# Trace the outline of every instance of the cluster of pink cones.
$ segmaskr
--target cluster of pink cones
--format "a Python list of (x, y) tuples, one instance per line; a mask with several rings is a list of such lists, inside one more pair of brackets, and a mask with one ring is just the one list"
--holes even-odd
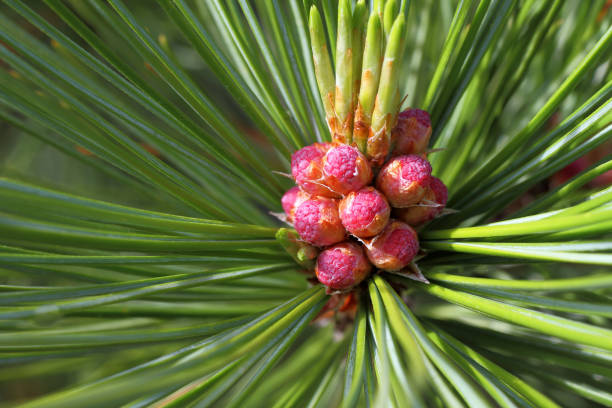
[(432, 168), (426, 157), (426, 149), (432, 132), (428, 113), (418, 109), (409, 109), (400, 113), (392, 134), (393, 149), (385, 163), (379, 168), (373, 168), (366, 156), (353, 145), (338, 143), (316, 143), (299, 150), (292, 155), (292, 175), (297, 184), (282, 197), (282, 204), (288, 222), (292, 223), (303, 242), (322, 249), (316, 261), (315, 273), (319, 281), (331, 290), (348, 291), (364, 280), (375, 268), (386, 271), (399, 271), (409, 266), (419, 251), (418, 235), (414, 228), (420, 227), (440, 214), (446, 203), (447, 191), (443, 182), (432, 176)]

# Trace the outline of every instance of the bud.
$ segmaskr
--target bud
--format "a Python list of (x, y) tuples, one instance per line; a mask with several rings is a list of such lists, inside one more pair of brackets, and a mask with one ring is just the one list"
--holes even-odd
[(378, 268), (388, 271), (394, 271), (399, 270), (407, 266), (414, 258), (419, 250), (419, 243), (417, 233), (408, 225), (400, 221), (392, 220), (382, 232), (381, 234), (365, 242), (366, 250), (368, 259)]
[(438, 213), (440, 213), (446, 204), (448, 199), (448, 191), (446, 186), (443, 181), (436, 177), (432, 177), (430, 184), (430, 189), (434, 192), (435, 196), (435, 202), (441, 205), (439, 209)]
[(315, 266), (315, 260), (318, 254), (318, 249), (302, 241), (296, 232), (291, 229), (285, 228), (280, 228), (275, 235), (277, 241), (296, 262), (303, 267), (312, 272)]
[(281, 199), (281, 203), (284, 211), (286, 215), (286, 220), (292, 224), (295, 212), (301, 203), (310, 198), (308, 194), (300, 190), (299, 187), (295, 186), (290, 189), (285, 193)]
[(344, 240), (346, 232), (341, 222), (338, 211), (338, 200), (322, 197), (314, 197), (305, 201), (299, 206), (295, 212), (294, 221), (294, 226), (302, 239), (311, 244), (318, 246), (325, 246), (334, 244)]
[(394, 209), (394, 217), (395, 217), (408, 224), (413, 227), (417, 227), (420, 226), (434, 218), (438, 208), (435, 202), (435, 195), (431, 188), (428, 188), (421, 202), (409, 207)]
[(428, 188), (431, 181), (431, 175), (432, 169), (430, 163), (425, 159), (416, 155), (406, 155), (391, 159), (381, 170), (378, 175), (376, 182), (377, 188), (385, 194), (392, 207), (402, 208), (417, 204), (424, 196)]
[(336, 245), (321, 252), (318, 257), (315, 270), (318, 280), (329, 288), (336, 290), (348, 290), (354, 287), (363, 281), (369, 274), (372, 268), (365, 255), (361, 246), (351, 242), (345, 242)]
[[(393, 18), (391, 13), (387, 13), (382, 22), (384, 28), (390, 27), (384, 30), (383, 40), (386, 36), (384, 57), (381, 67), (379, 85), (372, 114), (371, 127), (367, 142), (366, 153), (373, 166), (378, 167), (382, 166), (391, 151), (391, 142), (392, 130), (395, 125), (400, 105), (399, 84), (406, 39), (406, 19), (404, 13), (400, 13)], [(391, 17), (393, 21), (388, 24), (384, 21), (387, 17)]]
[(366, 145), (366, 153), (372, 166), (379, 169), (384, 163), (389, 154), (391, 147), (391, 132), (387, 131), (387, 127), (385, 127), (377, 132), (370, 131)]
[(318, 195), (335, 198), (340, 197), (331, 190), (323, 183), (323, 158), (331, 146), (329, 143), (315, 143), (297, 151), (292, 155), (291, 164), (292, 175), (296, 182), (302, 190), (311, 195)]
[(432, 177), (430, 186), (421, 202), (414, 206), (398, 209), (395, 210), (394, 215), (398, 218), (412, 226), (419, 226), (433, 219), (442, 212), (443, 209), (446, 204), (448, 196), (447, 188), (441, 180), (435, 177)]
[(330, 187), (332, 191), (345, 195), (352, 191), (356, 191), (360, 189), (371, 182), (373, 176), (371, 168), (365, 156), (355, 147), (343, 144), (336, 144), (328, 150), (323, 160), (323, 171), (326, 185)]
[(339, 211), (343, 226), (352, 234), (360, 238), (365, 238), (374, 236), (381, 232), (389, 220), (390, 214), (390, 207), (384, 195), (372, 187), (366, 187), (356, 192), (351, 192), (340, 202)]
[(392, 129), (392, 139), (395, 144), (393, 152), (393, 156), (406, 155), (412, 154), (419, 155), (426, 151), (432, 131), (430, 116), (428, 112), (420, 109), (407, 109), (399, 114), (396, 126)]

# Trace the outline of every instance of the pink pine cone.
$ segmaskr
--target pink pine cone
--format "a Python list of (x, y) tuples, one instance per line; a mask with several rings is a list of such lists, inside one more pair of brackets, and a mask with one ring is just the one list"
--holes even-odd
[(434, 192), (435, 196), (435, 202), (441, 205), (439, 212), (441, 212), (443, 207), (446, 205), (448, 198), (448, 190), (445, 184), (440, 179), (436, 177), (432, 177), (430, 185), (430, 189)]
[(301, 204), (295, 212), (294, 219), (294, 226), (301, 238), (305, 241), (316, 246), (325, 246), (334, 244), (344, 240), (346, 232), (341, 222), (338, 211), (338, 200), (322, 197), (312, 197)]
[(358, 237), (363, 238), (371, 237), (381, 232), (389, 220), (390, 214), (390, 207), (384, 195), (372, 187), (366, 187), (358, 191), (349, 193), (340, 203), (339, 207), (340, 217), (345, 228), (352, 234)]
[(339, 194), (345, 195), (353, 191), (357, 191), (371, 182), (373, 175), (372, 171), (367, 159), (359, 150), (352, 146), (343, 144), (336, 144), (328, 150), (323, 160), (323, 171), (326, 185)]
[(378, 175), (376, 182), (377, 188), (385, 194), (392, 207), (402, 208), (416, 204), (422, 200), (431, 182), (431, 175), (432, 169), (430, 163), (425, 159), (416, 155), (404, 155), (391, 159), (381, 170)]
[(318, 195), (335, 198), (340, 196), (331, 191), (325, 184), (323, 178), (323, 158), (331, 146), (331, 143), (315, 143), (299, 150), (293, 153), (291, 161), (291, 168), (293, 177), (302, 190), (312, 195)]
[[(446, 187), (442, 181), (436, 177), (432, 177), (429, 189), (427, 191), (423, 199), (419, 205), (398, 209), (395, 210), (394, 215), (398, 218), (412, 226), (419, 226), (433, 219), (442, 212), (443, 209), (446, 204), (448, 196), (448, 192)], [(424, 201), (428, 201), (440, 205), (438, 206), (432, 206)]]
[(435, 202), (435, 194), (431, 189), (427, 189), (422, 201), (413, 206), (402, 208), (398, 208), (394, 210), (394, 217), (395, 217), (408, 224), (413, 227), (417, 227), (420, 226), (434, 218), (439, 208), (431, 206), (423, 201)]
[(352, 288), (364, 280), (370, 273), (372, 266), (366, 257), (361, 246), (351, 242), (343, 242), (327, 249), (319, 254), (315, 270), (318, 280), (329, 288), (337, 290), (347, 290)]
[(407, 266), (414, 258), (419, 250), (419, 243), (417, 233), (407, 224), (400, 221), (392, 220), (383, 231), (382, 233), (365, 243), (366, 245), (368, 258), (377, 268), (389, 271), (393, 271), (401, 269)]
[(395, 147), (393, 151), (393, 156), (413, 154), (419, 155), (425, 152), (427, 148), (432, 131), (430, 116), (428, 112), (420, 109), (407, 109), (398, 115), (397, 123), (392, 132), (392, 139), (395, 143)]
[(286, 216), (288, 222), (293, 222), (294, 215), (296, 210), (302, 202), (303, 202), (311, 197), (299, 188), (300, 187), (295, 186), (290, 189), (285, 193), (281, 199), (281, 203)]

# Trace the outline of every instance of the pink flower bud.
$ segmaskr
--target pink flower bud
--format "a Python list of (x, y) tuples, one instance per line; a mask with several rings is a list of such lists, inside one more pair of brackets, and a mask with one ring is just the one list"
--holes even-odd
[(425, 194), (422, 201), (412, 206), (403, 208), (398, 208), (394, 210), (394, 217), (395, 217), (413, 227), (417, 227), (420, 226), (434, 218), (437, 213), (438, 207), (435, 206), (435, 194), (429, 187)]
[(398, 209), (396, 209), (394, 213), (396, 217), (414, 227), (419, 226), (433, 219), (439, 214), (441, 213), (447, 201), (448, 195), (447, 188), (441, 180), (433, 176), (430, 185), (430, 186), (425, 195), (420, 203), (414, 206)]
[(381, 234), (365, 242), (368, 259), (377, 267), (384, 270), (391, 271), (400, 270), (409, 264), (414, 258), (419, 250), (419, 243), (417, 233), (408, 225), (400, 221), (392, 220), (382, 232)]
[(360, 189), (371, 182), (373, 176), (371, 168), (365, 156), (359, 150), (352, 146), (343, 144), (336, 144), (328, 150), (323, 160), (323, 171), (326, 185), (336, 192), (343, 195), (347, 194), (352, 191), (356, 191)]
[(435, 193), (435, 202), (441, 205), (439, 209), (438, 213), (442, 211), (447, 202), (448, 198), (448, 191), (446, 185), (440, 179), (436, 177), (432, 177), (430, 185), (431, 190)]
[(301, 203), (310, 198), (308, 194), (299, 189), (299, 187), (295, 186), (290, 189), (285, 193), (281, 199), (281, 203), (286, 216), (287, 221), (292, 223), (293, 221), (295, 211)]
[(344, 240), (346, 232), (341, 222), (338, 211), (338, 200), (322, 197), (312, 197), (301, 204), (294, 213), (294, 226), (301, 238), (308, 243), (318, 246), (325, 246), (334, 244)]
[(315, 270), (318, 280), (329, 288), (337, 290), (347, 290), (352, 288), (364, 280), (370, 273), (372, 266), (366, 257), (361, 246), (351, 242), (343, 242), (327, 249), (321, 252), (318, 257)]
[(432, 131), (430, 116), (428, 112), (420, 109), (407, 109), (399, 114), (396, 126), (392, 129), (392, 139), (395, 143), (395, 147), (393, 151), (393, 156), (413, 154), (420, 155), (426, 151)]
[(390, 207), (384, 195), (372, 187), (366, 187), (356, 192), (351, 192), (345, 198), (341, 200), (339, 207), (340, 217), (345, 228), (352, 234), (361, 238), (371, 237), (381, 232), (389, 220), (390, 214)]
[(431, 175), (432, 169), (430, 163), (425, 159), (416, 155), (406, 155), (391, 159), (381, 170), (378, 175), (376, 182), (377, 188), (385, 194), (392, 207), (402, 208), (416, 204), (423, 198), (431, 182)]
[(318, 195), (335, 198), (341, 196), (332, 191), (324, 184), (323, 175), (323, 158), (331, 145), (330, 143), (314, 143), (295, 152), (292, 156), (291, 163), (292, 175), (296, 182), (302, 190), (312, 195)]

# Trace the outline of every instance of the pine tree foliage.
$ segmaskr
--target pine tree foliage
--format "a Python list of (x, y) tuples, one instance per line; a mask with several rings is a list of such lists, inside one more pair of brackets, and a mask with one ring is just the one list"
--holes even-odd
[[(612, 405), (612, 187), (594, 187), (593, 180), (612, 169), (610, 152), (578, 175), (549, 190), (543, 188), (555, 174), (590, 151), (609, 149), (612, 132), (612, 12), (609, 1), (513, 0), (408, 1), (258, 0), (4, 0), (0, 8), (0, 349), (1, 406), (53, 407), (366, 406), (392, 407), (584, 407)], [(418, 263), (429, 284), (389, 273), (374, 276), (362, 285), (354, 323), (315, 319), (329, 299), (321, 285), (312, 285), (275, 239), (281, 194), (292, 184), (286, 177), (291, 153), (304, 145), (329, 139), (328, 120), (312, 58), (309, 18), (313, 9), (319, 16), (330, 69), (350, 91), (351, 68), (335, 65), (339, 27), (338, 2), (345, 10), (378, 13), (383, 42), (397, 17), (403, 15), (402, 70), (397, 73), (403, 105), (427, 109), (432, 115), (432, 165), (450, 189), (449, 207), (456, 211), (431, 223), (419, 235), (426, 254)]]

